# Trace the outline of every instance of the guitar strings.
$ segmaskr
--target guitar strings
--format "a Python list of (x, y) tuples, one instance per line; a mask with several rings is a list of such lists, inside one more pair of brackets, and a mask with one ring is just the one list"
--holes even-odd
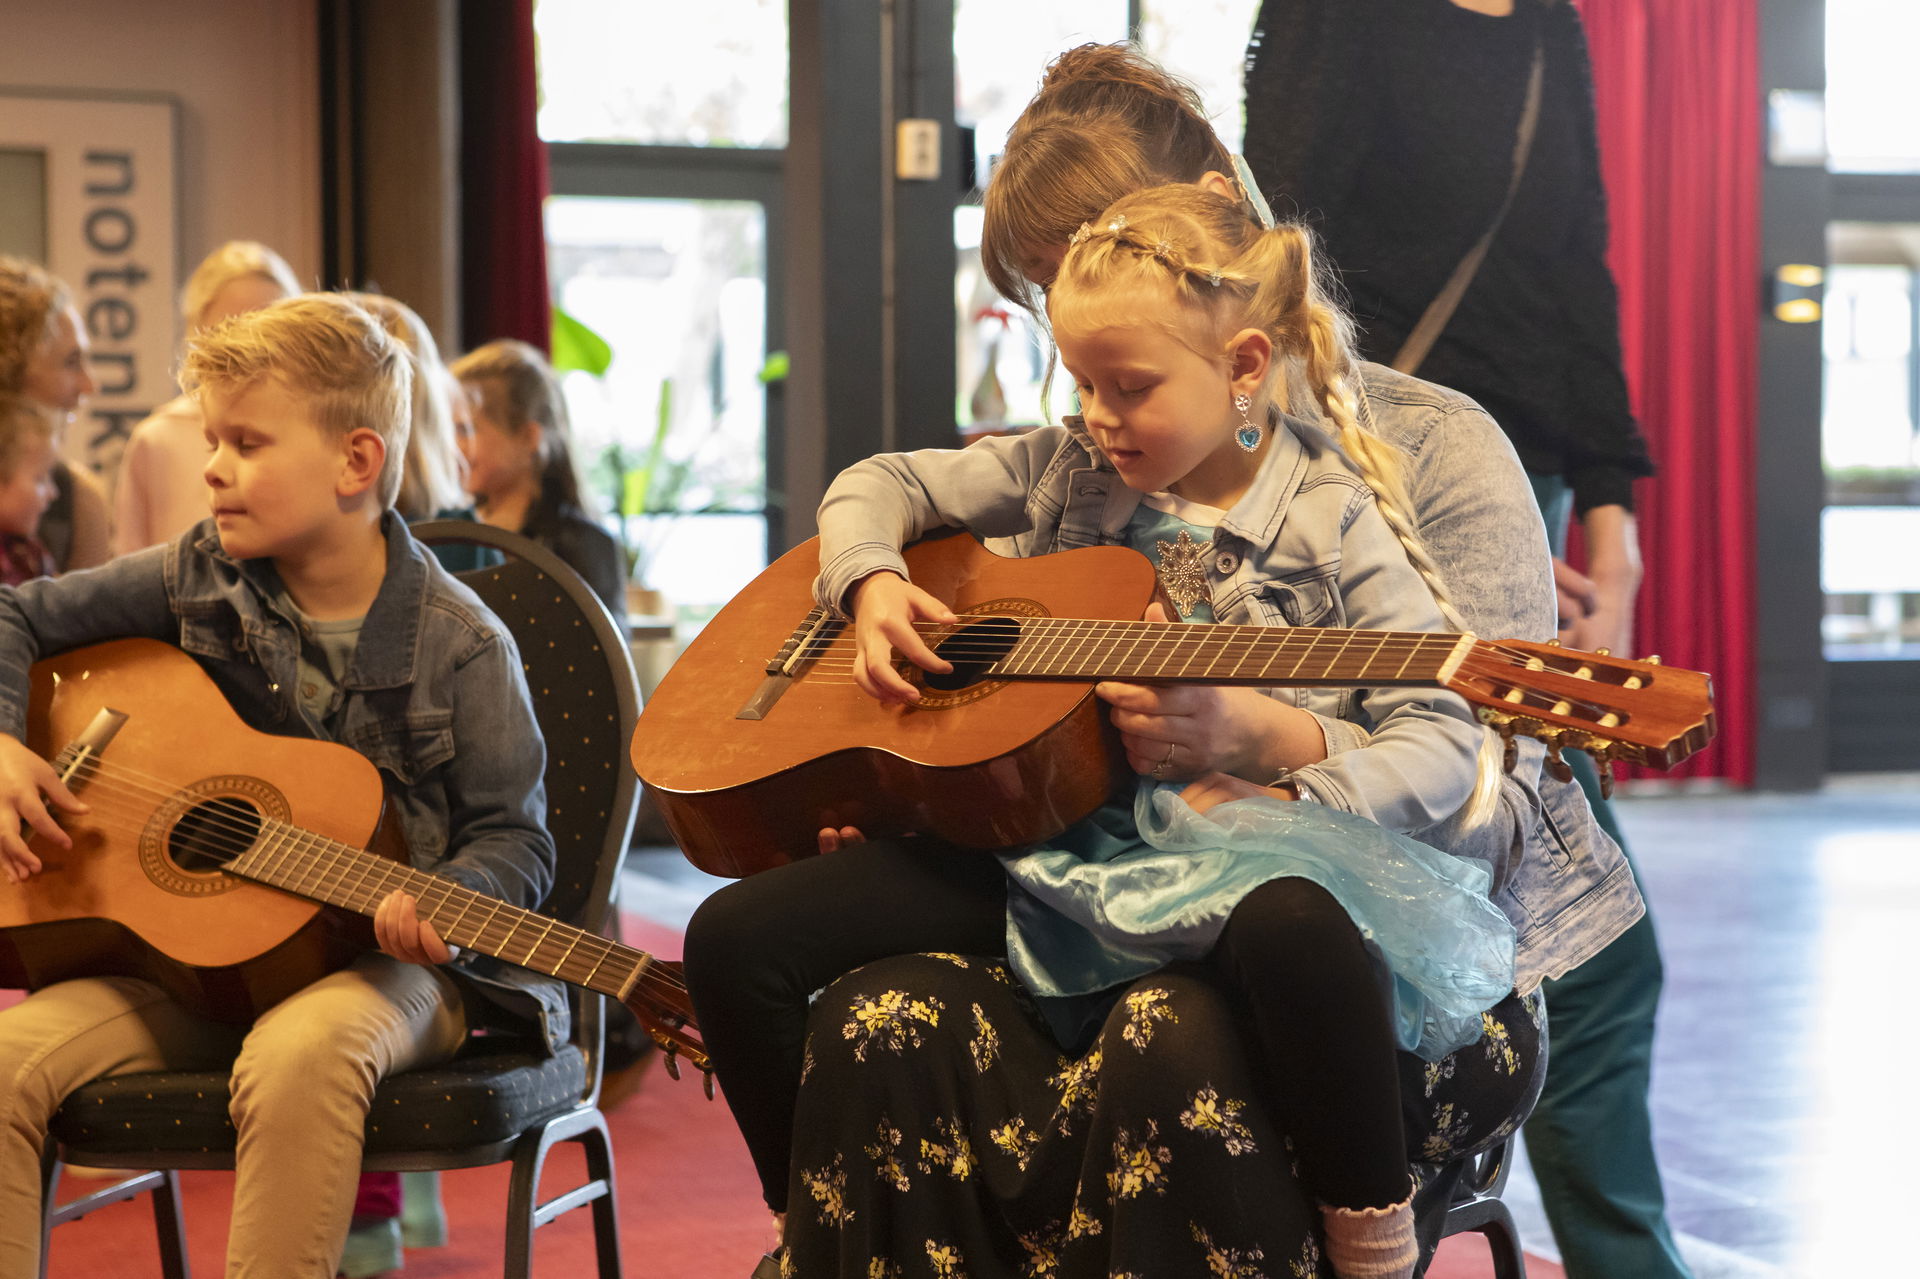
[[(383, 875), (404, 872), (438, 881), (423, 892), (442, 886), (468, 894), (490, 905), (497, 919), (501, 910), (516, 912), (543, 923), (555, 923), (582, 934), (582, 939), (613, 954), (617, 943), (562, 921), (553, 921), (510, 903), (474, 892), (463, 885), (387, 859), (258, 812), (256, 822), (234, 815), (234, 805), (245, 801), (237, 796), (211, 796), (191, 810), (203, 816), (202, 824), (195, 833), (203, 847), (237, 858), (261, 844), (266, 836), (292, 834), (301, 839), (321, 841), (335, 849), (373, 858), (382, 865), (363, 868), (362, 889), (366, 887), (364, 875), (376, 870)], [(143, 771), (95, 756), (80, 761), (69, 779), (84, 782), (90, 813), (73, 815), (101, 828), (137, 839), (146, 831), (153, 809), (165, 801), (189, 797), (184, 790)], [(629, 947), (619, 947), (640, 956), (643, 964), (635, 984), (684, 994), (684, 981), (651, 954)], [(661, 1010), (677, 1018), (678, 1010)], [(92, 803), (96, 795), (107, 803)], [(509, 936), (520, 926), (512, 923)]]
[[(1019, 635), (1002, 637), (968, 637), (965, 627), (919, 622), (911, 624), (917, 632), (928, 639), (943, 640), (938, 651), (967, 657), (1003, 655), (1022, 644), (1050, 643), (1065, 646), (1098, 637), (1118, 646), (1130, 637), (1111, 638), (1087, 629), (1155, 628), (1156, 633), (1133, 638), (1129, 655), (1142, 646), (1174, 645), (1179, 649), (1235, 645), (1313, 648), (1330, 642), (1325, 628), (1266, 627), (1253, 625), (1209, 626), (1196, 635), (1185, 624), (1139, 622), (1099, 619), (1041, 619), (1021, 619)], [(1339, 642), (1359, 656), (1401, 655), (1409, 649), (1451, 650), (1460, 640), (1457, 632), (1335, 631), (1331, 633), (1353, 636)], [(803, 658), (857, 648), (857, 640), (842, 629), (827, 638), (803, 639), (797, 647)], [(1476, 640), (1474, 648), (1502, 656), (1524, 668), (1536, 655), (1494, 641)], [(1553, 658), (1557, 662), (1578, 663), (1583, 655), (1577, 650), (1567, 650), (1568, 656)]]

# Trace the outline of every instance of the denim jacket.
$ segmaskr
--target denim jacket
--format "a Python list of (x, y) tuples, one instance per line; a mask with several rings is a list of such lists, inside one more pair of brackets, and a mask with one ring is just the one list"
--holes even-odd
[[(385, 520), (386, 575), (364, 621), (331, 731), (302, 707), (294, 693), (300, 641), (295, 622), (274, 602), (284, 589), (270, 559), (236, 560), (226, 555), (210, 522), (202, 522), (173, 542), (124, 556), (96, 569), (0, 590), (0, 731), (24, 733), (29, 666), (41, 657), (112, 638), (141, 636), (173, 643), (199, 662), (242, 720), (260, 732), (341, 741), (375, 763), (415, 866), (519, 906), (536, 909), (552, 886), (556, 855), (545, 825), (545, 752), (511, 634), (469, 589), (446, 574), (391, 512)], [(564, 986), (548, 978), (466, 950), (449, 967), (487, 999), (538, 1024), (550, 1051), (566, 1040), (569, 1014)]]
[[(1382, 821), (1447, 851), (1483, 859), (1495, 870), (1495, 898), (1519, 932), (1515, 983), (1523, 992), (1584, 962), (1638, 918), (1643, 908), (1626, 859), (1598, 826), (1577, 786), (1541, 777), (1542, 746), (1521, 739), (1515, 769), (1502, 779), (1495, 816), (1471, 828), (1457, 811), (1462, 797), (1458, 748), (1435, 753), (1420, 734), (1446, 722), (1450, 748), (1459, 745), (1458, 698), (1415, 690), (1280, 690), (1269, 692), (1313, 712), (1327, 734), (1328, 760), (1295, 774), (1310, 798)], [(884, 456), (852, 466), (831, 485), (819, 513), (823, 570), (815, 591), (821, 603), (838, 608), (858, 579), (882, 568), (904, 571), (898, 547), (945, 526), (969, 529), (1003, 554), (1026, 555), (1118, 541), (1138, 501), (1070, 418), (1065, 426), (976, 443), (967, 449)], [(1345, 465), (1311, 396), (1295, 394), (1272, 443), (1283, 448), (1222, 524), (1210, 573), (1216, 616), (1226, 622), (1431, 629), (1439, 623), (1420, 581), (1379, 517), (1358, 518), (1372, 495)], [(1375, 431), (1403, 451), (1414, 519), (1460, 613), (1477, 634), (1495, 638), (1550, 637), (1554, 629), (1554, 599), (1544, 529), (1513, 449), (1495, 423), (1467, 397), (1373, 365), (1361, 370)], [(1363, 575), (1376, 572), (1395, 605), (1411, 611), (1398, 622), (1353, 597)], [(1425, 703), (1424, 720), (1391, 744), (1385, 709), (1408, 710), (1408, 702)]]

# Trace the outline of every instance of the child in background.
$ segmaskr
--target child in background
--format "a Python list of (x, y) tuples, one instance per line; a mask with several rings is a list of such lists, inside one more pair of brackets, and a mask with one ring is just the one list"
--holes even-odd
[[(35, 264), (0, 254), (0, 395), (21, 395), (54, 413), (56, 451), (65, 426), (96, 388), (88, 367), (89, 343), (86, 330), (67, 285)], [(53, 472), (55, 495), (42, 517), (36, 536), (47, 548), (58, 571), (96, 566), (108, 559), (110, 512), (105, 486), (89, 468), (63, 459), (56, 460)]]
[[(522, 907), (537, 907), (552, 884), (555, 852), (544, 824), (544, 749), (511, 635), (470, 591), (446, 575), (393, 514), (410, 417), (411, 367), (406, 355), (365, 311), (336, 295), (294, 297), (231, 320), (190, 343), (184, 371), (205, 412), (210, 518), (171, 543), (125, 556), (98, 570), (0, 591), (0, 864), (14, 884), (40, 872), (40, 859), (18, 833), (23, 821), (53, 846), (72, 846), (50, 811), (89, 811), (24, 744), (28, 667), (41, 656), (111, 638), (138, 635), (182, 644), (249, 725), (355, 744), (377, 766), (414, 866)], [(37, 1274), (42, 1237), (39, 1165), (49, 1117), (71, 1090), (94, 1078), (142, 1070), (231, 1068), (237, 1147), (228, 1274), (333, 1279), (353, 1209), (371, 1087), (385, 1075), (448, 1059), (464, 1041), (470, 1020), (518, 1025), (513, 1009), (528, 1009), (549, 1052), (566, 1036), (569, 1005), (558, 982), (450, 950), (403, 893), (383, 900), (373, 922), (379, 947), (281, 1001), (246, 1028), (196, 1018), (155, 985), (131, 978), (80, 978), (40, 988), (0, 1018), (0, 1275)]]
[[(400, 301), (380, 294), (353, 292), (345, 294), (375, 317), (414, 358), (413, 412), (402, 482), (395, 510), (411, 524), (434, 519), (474, 519), (465, 486), (465, 463), (458, 446), (459, 423), (471, 421), (465, 393), (442, 360), (432, 332), (417, 313)], [(447, 571), (457, 573), (499, 562), (489, 550), (469, 545), (444, 545), (431, 548)]]
[[(1447, 692), (1392, 688), (1300, 691), (1264, 751), (1178, 787), (1147, 784), (1039, 847), (1004, 853), (1005, 881), (929, 861), (957, 853), (880, 840), (778, 868), (719, 890), (689, 924), (685, 969), (706, 1043), (776, 1209), (786, 1197), (792, 1096), (799, 1083), (808, 994), (824, 980), (880, 955), (914, 949), (1007, 955), (1024, 986), (1047, 1003), (1065, 1047), (1077, 1043), (1117, 987), (1173, 961), (1199, 962), (1245, 1002), (1248, 1033), (1271, 1067), (1269, 1106), (1292, 1141), (1304, 1182), (1319, 1198), (1335, 1274), (1405, 1278), (1417, 1262), (1396, 1051), (1411, 1048), (1431, 1061), (1473, 1040), (1513, 979), (1513, 928), (1487, 897), (1488, 871), (1404, 837), (1452, 815), (1470, 799), (1482, 736), (1465, 704)], [(896, 548), (942, 525), (1010, 540), (1019, 555), (1102, 541), (1128, 544), (1157, 560), (1163, 585), (1187, 622), (1439, 630), (1438, 581), (1409, 527), (1394, 456), (1360, 424), (1346, 323), (1318, 286), (1308, 237), (1298, 226), (1264, 230), (1233, 200), (1184, 184), (1127, 196), (1075, 236), (1049, 298), (1060, 362), (1077, 384), (1084, 417), (1018, 437), (872, 459), (841, 474), (822, 504), (820, 602), (854, 615), (856, 682), (879, 699), (910, 704), (919, 694), (893, 667), (896, 652), (928, 670), (946, 670), (917, 627), (954, 621), (946, 606), (909, 583)], [(804, 1211), (786, 1221), (800, 1274), (839, 1254), (838, 1225), (875, 1219), (848, 1199), (841, 1223)], [(1338, 431), (1337, 442), (1279, 415), (1289, 373), (1300, 375)], [(1172, 741), (1133, 763), (1156, 779), (1187, 775)], [(832, 1169), (793, 1168), (793, 1185), (832, 1180)], [(897, 1197), (873, 1211), (891, 1221)]]
[(619, 543), (587, 514), (571, 453), (567, 408), (558, 380), (543, 354), (524, 342), (504, 339), (491, 342), (455, 360), (450, 368), (468, 394), (472, 423), (459, 442), (467, 464), (466, 484), (483, 522), (522, 533), (552, 550), (585, 578), (622, 627), (625, 623), (627, 568)]
[(0, 583), (11, 586), (55, 572), (52, 558), (36, 534), (42, 515), (56, 493), (52, 473), (56, 463), (55, 424), (47, 410), (19, 396), (0, 397)]
[[(202, 473), (206, 458), (202, 416), (196, 397), (184, 393), (159, 408), (133, 428), (122, 457), (114, 502), (112, 550), (116, 556), (173, 539), (208, 515)], [(198, 265), (182, 289), (180, 304), (183, 328), (188, 339), (228, 319), (302, 291), (290, 267), (274, 250), (256, 242), (235, 240), (219, 246)]]

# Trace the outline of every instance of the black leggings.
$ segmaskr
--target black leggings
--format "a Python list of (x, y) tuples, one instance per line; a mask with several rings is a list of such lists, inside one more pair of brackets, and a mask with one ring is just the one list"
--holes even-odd
[[(730, 1107), (751, 1153), (770, 1208), (785, 1211), (792, 1142), (792, 1117), (801, 1078), (809, 997), (845, 972), (883, 957), (929, 951), (1005, 957), (1005, 872), (995, 857), (922, 839), (876, 842), (791, 864), (724, 887), (704, 902), (687, 926), (685, 972), (698, 1025)], [(1294, 1144), (1308, 1185), (1322, 1200), (1347, 1207), (1385, 1206), (1406, 1197), (1408, 1182), (1395, 1051), (1380, 972), (1343, 909), (1319, 886), (1291, 877), (1262, 884), (1236, 907), (1208, 963), (1239, 993), (1272, 1082), (1271, 1105)]]
[(996, 856), (922, 838), (877, 841), (778, 867), (719, 889), (700, 906), (688, 924), (684, 952), (685, 974), (697, 1023), (726, 1098), (753, 1158), (769, 1207), (785, 1210), (795, 1101), (800, 1081), (809, 998), (841, 975), (880, 958), (929, 951), (945, 951), (1005, 957), (1006, 876)]

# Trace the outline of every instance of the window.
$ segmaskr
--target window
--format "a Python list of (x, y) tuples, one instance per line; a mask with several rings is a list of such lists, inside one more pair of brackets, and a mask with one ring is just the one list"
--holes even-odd
[(1829, 166), (1835, 172), (1886, 173), (1920, 173), (1920, 78), (1912, 74), (1913, 49), (1920, 46), (1920, 7), (1907, 0), (1826, 0), (1826, 113)]
[(765, 562), (765, 435), (760, 374), (766, 359), (765, 218), (758, 203), (556, 196), (546, 206), (551, 282), (558, 305), (607, 341), (614, 355), (604, 375), (570, 372), (564, 380), (580, 464), (604, 511), (623, 514), (613, 522), (635, 562), (633, 577), (679, 604), (714, 604), (732, 596)]
[(1916, 433), (1916, 403), (1920, 401), (1920, 281), (1911, 262), (1845, 262), (1847, 256), (1903, 256), (1902, 244), (1911, 238), (1920, 251), (1920, 228), (1834, 224), (1834, 257), (1823, 314), (1824, 378), (1823, 447), (1828, 502), (1822, 520), (1822, 575), (1826, 601), (1822, 630), (1829, 659), (1920, 658), (1920, 515), (1920, 433)]
[(562, 378), (577, 437), (577, 460), (608, 527), (620, 536), (634, 562), (633, 581), (661, 592), (684, 640), (767, 564), (769, 406), (763, 375), (779, 342), (780, 166), (787, 135), (788, 44), (785, 0), (714, 0), (694, 6), (610, 5), (594, 0), (538, 0), (535, 10), (541, 74), (540, 132), (550, 143), (553, 193), (546, 210), (550, 282), (556, 306), (606, 341), (613, 355), (603, 375), (572, 371)]
[(787, 33), (785, 0), (705, 0), (698, 4), (609, 4), (602, 0), (538, 0), (534, 13), (542, 75), (538, 128), (543, 139), (559, 142), (613, 141), (637, 144), (782, 148), (787, 138)]

